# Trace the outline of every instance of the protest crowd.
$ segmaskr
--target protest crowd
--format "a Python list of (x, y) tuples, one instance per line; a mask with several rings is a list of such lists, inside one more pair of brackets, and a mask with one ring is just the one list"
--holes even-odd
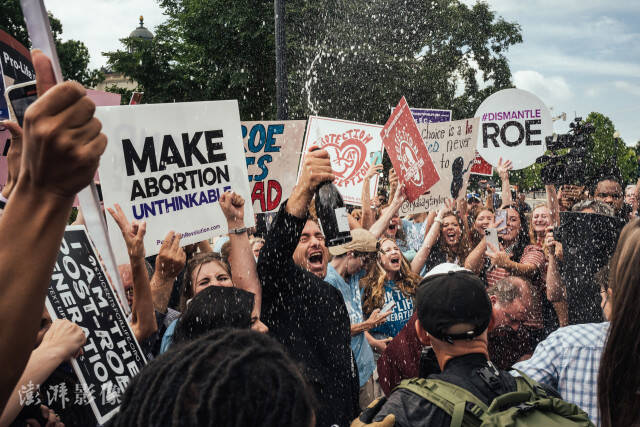
[[(510, 184), (511, 160), (498, 161), (499, 186), (481, 179), (478, 189), (469, 189), (468, 168), (445, 184), (451, 195), (434, 209), (408, 214), (410, 170), (367, 163), (357, 204), (349, 205), (344, 218), (350, 238), (344, 243), (330, 246), (319, 218), (318, 187), (339, 178), (328, 150), (320, 146), (305, 150), (293, 190), (284, 196), (262, 233), (247, 215), (248, 198), (232, 186), (218, 195), (209, 193), (205, 204), (218, 204), (226, 222), (214, 240), (184, 244), (180, 232), (192, 224), (177, 223), (170, 229), (152, 229), (151, 216), (140, 221), (118, 203), (105, 206), (105, 214), (125, 244), (129, 262), (117, 265), (127, 300), (115, 303), (131, 309), (125, 323), (102, 331), (78, 313), (61, 318), (52, 307), (72, 306), (67, 289), (93, 294), (99, 311), (104, 300), (88, 287), (93, 268), (70, 256), (77, 247), (66, 230), (76, 193), (93, 182), (103, 152), (116, 141), (107, 138), (85, 89), (75, 82), (56, 83), (49, 58), (37, 50), (32, 53), (39, 98), (27, 109), (23, 126), (11, 121), (2, 123), (12, 134), (7, 185), (3, 188), (0, 224), (0, 363), (4, 372), (0, 383), (1, 425), (158, 426), (418, 426), (503, 425), (505, 418), (526, 420), (524, 425), (628, 426), (640, 424), (640, 334), (640, 225), (636, 182), (623, 182), (615, 169), (602, 172), (599, 181), (570, 185), (546, 184), (546, 196), (532, 204)], [(111, 381), (107, 389), (77, 375), (79, 362)], [(116, 409), (104, 423), (95, 417), (106, 396)], [(165, 236), (154, 255), (143, 237), (151, 232)], [(206, 133), (209, 160), (224, 147)], [(90, 222), (81, 210), (73, 225)], [(106, 272), (105, 284), (116, 283)], [(372, 180), (379, 184), (372, 195)]]

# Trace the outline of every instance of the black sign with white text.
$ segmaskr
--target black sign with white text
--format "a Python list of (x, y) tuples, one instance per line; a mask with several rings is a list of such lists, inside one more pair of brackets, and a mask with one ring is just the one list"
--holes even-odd
[(108, 281), (99, 257), (89, 239), (86, 230), (83, 226), (71, 226), (65, 231), (47, 295), (47, 308), (52, 318), (63, 318), (74, 322), (82, 328), (87, 338), (86, 343), (83, 347), (83, 354), (71, 362), (89, 400), (90, 404), (99, 424), (103, 424), (117, 412), (121, 397), (129, 382), (146, 364), (146, 360), (132, 332), (114, 291)]

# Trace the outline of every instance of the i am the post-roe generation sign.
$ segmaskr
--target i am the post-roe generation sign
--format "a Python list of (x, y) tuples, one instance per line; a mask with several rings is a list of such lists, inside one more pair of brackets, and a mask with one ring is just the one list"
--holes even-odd
[(520, 89), (505, 89), (495, 93), (484, 100), (476, 112), (475, 117), (480, 118), (480, 132), (478, 132), (477, 150), (480, 156), (493, 166), (497, 167), (499, 159), (512, 161), (513, 169), (522, 169), (534, 163), (546, 150), (545, 138), (553, 133), (553, 124), (550, 113), (545, 105), (538, 97), (531, 93)]
[[(237, 100), (127, 106), (99, 107), (95, 115), (103, 123), (103, 132), (108, 136), (108, 143), (99, 168), (105, 206), (111, 207), (118, 202), (130, 221), (135, 219), (147, 221), (147, 230), (144, 242), (147, 256), (158, 253), (163, 239), (170, 230), (182, 234), (182, 245), (190, 244), (227, 233), (227, 223), (219, 204), (219, 197), (227, 190), (235, 191), (245, 199), (245, 226), (254, 226), (254, 219)], [(107, 216), (110, 237), (118, 264), (128, 261), (127, 253), (120, 230), (111, 217)]]

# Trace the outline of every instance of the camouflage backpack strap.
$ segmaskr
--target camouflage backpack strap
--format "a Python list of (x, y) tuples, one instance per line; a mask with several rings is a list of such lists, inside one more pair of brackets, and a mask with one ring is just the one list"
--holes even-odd
[[(403, 380), (395, 389), (406, 389), (422, 397), (438, 407), (451, 416), (451, 427), (472, 427), (481, 425), (481, 417), (488, 409), (485, 404), (470, 392), (460, 387), (445, 381), (434, 379), (414, 378), (416, 379)], [(465, 412), (471, 413), (474, 417), (465, 417)]]

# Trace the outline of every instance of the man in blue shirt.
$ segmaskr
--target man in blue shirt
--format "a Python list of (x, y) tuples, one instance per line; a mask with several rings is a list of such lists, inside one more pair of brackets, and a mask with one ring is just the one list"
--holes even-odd
[(365, 337), (365, 332), (383, 323), (391, 312), (381, 313), (379, 309), (373, 311), (368, 319), (364, 320), (363, 316), (359, 281), (365, 274), (366, 259), (376, 252), (376, 239), (372, 233), (364, 229), (351, 229), (352, 241), (346, 244), (328, 248), (333, 258), (327, 269), (325, 280), (341, 292), (350, 318), (351, 346), (358, 369), (360, 390), (360, 397), (359, 402), (362, 409), (366, 408), (368, 404), (381, 394), (381, 391), (375, 392), (374, 380), (373, 375), (375, 368), (373, 353), (371, 348)]

